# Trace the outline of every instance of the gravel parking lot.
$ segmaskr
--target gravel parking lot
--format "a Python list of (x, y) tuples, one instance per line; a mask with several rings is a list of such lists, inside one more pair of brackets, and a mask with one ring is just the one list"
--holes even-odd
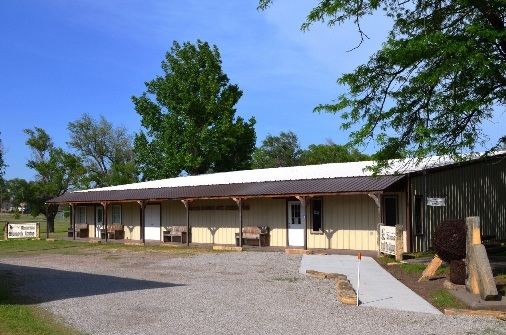
[(26, 257), (0, 257), (0, 271), (14, 272), (19, 279), (19, 293), (35, 297), (41, 306), (75, 327), (90, 334), (329, 334), (506, 334), (506, 324), (494, 318), (461, 316), (455, 317), (343, 305), (335, 299), (336, 287), (330, 280), (309, 278), (298, 273), (301, 256), (274, 252), (250, 252), (207, 254), (189, 257), (175, 257), (167, 254), (119, 252), (118, 253), (79, 255), (45, 255)]

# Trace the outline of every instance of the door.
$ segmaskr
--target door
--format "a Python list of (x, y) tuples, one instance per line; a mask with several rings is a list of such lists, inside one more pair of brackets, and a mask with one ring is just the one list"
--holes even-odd
[(156, 240), (161, 241), (161, 234), (160, 230), (161, 226), (160, 211), (160, 205), (146, 205), (145, 210), (145, 239), (150, 240)]
[(103, 215), (104, 211), (102, 206), (98, 206), (96, 207), (95, 224), (95, 236), (96, 238), (100, 238), (100, 230), (102, 229), (104, 221), (104, 219)]
[(301, 205), (299, 201), (288, 201), (288, 246), (304, 246), (304, 231), (302, 222), (301, 217)]

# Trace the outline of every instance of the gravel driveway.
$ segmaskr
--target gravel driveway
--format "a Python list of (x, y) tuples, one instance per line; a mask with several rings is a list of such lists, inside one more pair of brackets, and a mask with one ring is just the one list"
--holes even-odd
[(41, 306), (86, 333), (93, 334), (327, 334), (506, 334), (506, 323), (493, 318), (436, 316), (427, 314), (343, 305), (337, 301), (335, 285), (330, 280), (309, 278), (298, 273), (302, 256), (271, 252), (248, 252), (209, 254), (177, 258), (166, 254), (119, 252), (106, 254), (72, 255), (43, 255), (31, 257), (0, 257), (0, 271), (11, 271), (20, 277), (20, 292), (38, 298)]

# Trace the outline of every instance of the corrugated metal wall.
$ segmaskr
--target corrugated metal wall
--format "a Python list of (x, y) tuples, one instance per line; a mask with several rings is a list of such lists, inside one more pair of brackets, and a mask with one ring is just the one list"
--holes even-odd
[(432, 234), (439, 223), (446, 219), (456, 218), (464, 220), (469, 216), (480, 216), (482, 234), (495, 235), (499, 239), (506, 239), (506, 160), (502, 159), (466, 165), (446, 170), (430, 172), (424, 175), (411, 178), (412, 205), (414, 205), (414, 195), (423, 195), (424, 201), (427, 197), (445, 197), (445, 206), (425, 206), (426, 216), (424, 222), (423, 235), (416, 236), (412, 229), (413, 251), (425, 251), (431, 247)]

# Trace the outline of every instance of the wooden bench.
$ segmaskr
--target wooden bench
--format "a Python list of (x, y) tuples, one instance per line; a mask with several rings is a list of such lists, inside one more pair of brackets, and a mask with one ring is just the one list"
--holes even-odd
[[(269, 246), (269, 227), (246, 226), (242, 228), (242, 245), (246, 245), (248, 241), (255, 241), (254, 245), (263, 246)], [(239, 246), (240, 232), (235, 234), (236, 241), (236, 245)]]
[(163, 242), (175, 242), (174, 239), (180, 240), (181, 245), (182, 244), (187, 242), (187, 238), (190, 237), (190, 241), (191, 241), (191, 226), (190, 228), (190, 232), (188, 235), (187, 232), (187, 226), (170, 226), (167, 231), (163, 231)]
[[(124, 239), (124, 232), (123, 225), (119, 224), (111, 224), (107, 225), (107, 238), (110, 239)], [(106, 233), (104, 228), (102, 228), (101, 231), (101, 239), (105, 239), (106, 237)]]
[[(79, 238), (88, 238), (89, 236), (88, 224), (75, 224), (75, 236)], [(74, 227), (70, 227), (69, 229), (68, 227), (68, 237), (73, 237), (74, 235)]]

